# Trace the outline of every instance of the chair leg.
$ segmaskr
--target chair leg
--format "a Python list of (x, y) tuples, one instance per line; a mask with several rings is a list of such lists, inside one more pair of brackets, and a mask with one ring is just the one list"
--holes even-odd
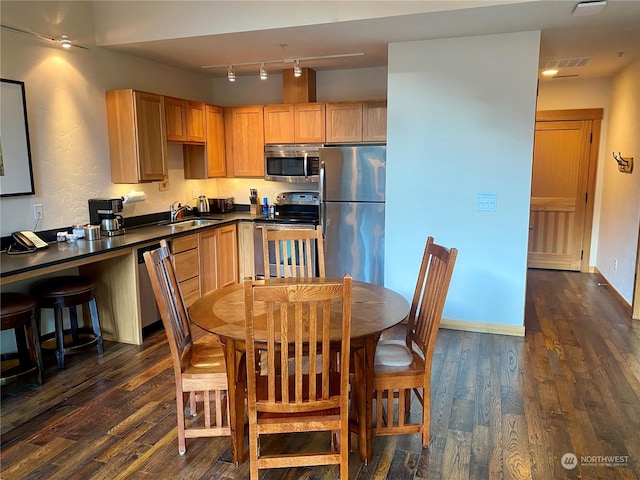
[(186, 452), (185, 423), (184, 400), (184, 395), (179, 386), (177, 386), (176, 395), (176, 410), (177, 418), (178, 440), (178, 449), (180, 455), (184, 455)]
[(43, 364), (42, 355), (38, 338), (35, 315), (32, 315), (30, 324), (27, 328), (27, 332), (30, 351), (38, 367), (37, 380), (39, 385), (43, 385)]
[(54, 310), (55, 325), (56, 347), (56, 355), (58, 367), (60, 370), (65, 368), (64, 348), (65, 348), (64, 344), (63, 315), (63, 311), (61, 307), (56, 307)]
[(103, 354), (103, 344), (102, 337), (97, 308), (96, 302), (95, 298), (92, 298), (89, 303), (90, 314), (92, 323), (92, 327), (95, 335), (98, 340), (97, 343), (97, 349), (99, 354)]

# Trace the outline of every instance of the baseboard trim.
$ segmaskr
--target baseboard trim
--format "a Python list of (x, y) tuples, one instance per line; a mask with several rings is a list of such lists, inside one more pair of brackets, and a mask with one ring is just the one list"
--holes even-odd
[(440, 325), (441, 328), (474, 332), (524, 337), (525, 333), (525, 327), (516, 325), (505, 325), (499, 324), (478, 322), (459, 320), (448, 319), (442, 318)]
[(631, 317), (633, 312), (632, 305), (624, 299), (620, 293), (615, 289), (604, 275), (594, 266), (595, 274), (598, 278), (599, 283), (606, 288), (622, 306), (627, 314)]

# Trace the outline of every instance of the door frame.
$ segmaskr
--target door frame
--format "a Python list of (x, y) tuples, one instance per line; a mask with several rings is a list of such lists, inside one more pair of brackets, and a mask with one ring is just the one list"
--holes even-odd
[(591, 272), (589, 262), (591, 247), (593, 220), (593, 216), (595, 201), (595, 182), (599, 152), (601, 125), (603, 114), (603, 108), (595, 108), (591, 109), (551, 110), (536, 111), (536, 122), (579, 121), (591, 121), (591, 144), (588, 163), (588, 174), (586, 190), (587, 196), (585, 210), (585, 219), (584, 223), (581, 248), (582, 252), (580, 271), (587, 273)]

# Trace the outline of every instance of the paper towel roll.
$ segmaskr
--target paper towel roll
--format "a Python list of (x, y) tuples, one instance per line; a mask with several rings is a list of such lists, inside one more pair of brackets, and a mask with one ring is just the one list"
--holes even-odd
[(128, 203), (132, 203), (139, 202), (146, 200), (146, 196), (144, 192), (140, 191), (136, 191), (132, 190), (128, 194), (124, 195), (121, 197), (124, 204)]

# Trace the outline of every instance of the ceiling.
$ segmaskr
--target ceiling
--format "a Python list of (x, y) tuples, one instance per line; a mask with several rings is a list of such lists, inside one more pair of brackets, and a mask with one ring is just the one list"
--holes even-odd
[[(540, 63), (552, 60), (586, 58), (584, 66), (560, 68), (556, 78), (579, 77), (610, 77), (640, 55), (640, 0), (609, 0), (600, 15), (573, 16), (577, 1), (565, 0), (558, 1), (540, 0), (475, 7), (470, 1), (471, 7), (452, 10), (393, 16), (361, 20), (330, 22), (285, 28), (279, 28), (115, 44), (101, 46), (214, 77), (226, 76), (227, 65), (234, 65), (235, 75), (258, 75), (259, 65), (239, 66), (240, 63), (288, 59), (288, 62), (266, 63), (267, 71), (280, 71), (285, 68), (292, 68), (291, 60), (295, 58), (357, 53), (365, 53), (361, 56), (301, 61), (301, 65), (318, 71), (339, 69), (387, 66), (387, 47), (388, 43), (536, 30), (541, 30)], [(207, 65), (224, 65), (217, 68), (201, 68)]]

